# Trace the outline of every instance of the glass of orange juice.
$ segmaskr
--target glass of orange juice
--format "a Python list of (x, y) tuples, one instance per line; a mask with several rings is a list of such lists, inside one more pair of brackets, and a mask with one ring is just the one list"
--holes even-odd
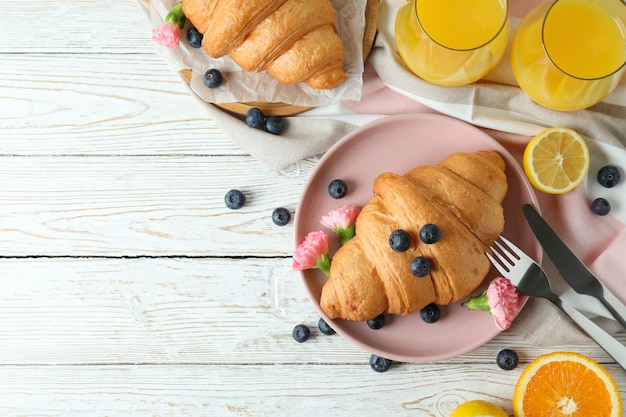
[(469, 84), (480, 79), (496, 66), (506, 49), (509, 33), (509, 21), (508, 0), (411, 0), (400, 8), (396, 16), (395, 27), (395, 38), (399, 53), (410, 70), (423, 79), (432, 83), (445, 86), (457, 86)]
[(546, 107), (558, 110), (577, 110), (586, 108), (601, 101), (618, 85), (626, 67), (626, 6), (619, 0), (554, 0), (542, 4), (530, 11), (520, 23), (513, 38), (511, 49), (511, 63), (514, 74), (519, 85), (532, 100)]

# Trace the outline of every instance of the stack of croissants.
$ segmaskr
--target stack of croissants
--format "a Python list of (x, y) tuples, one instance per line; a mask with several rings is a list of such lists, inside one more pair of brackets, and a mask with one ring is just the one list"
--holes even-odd
[[(323, 286), (320, 303), (322, 309), (330, 319), (339, 318), (356, 321), (367, 321), (383, 313), (406, 315), (416, 312), (431, 303), (446, 305), (459, 301), (472, 293), (485, 279), (490, 269), (490, 263), (485, 253), (505, 227), (502, 203), (508, 188), (505, 162), (497, 152), (491, 151), (452, 153), (438, 164), (418, 166), (404, 175), (389, 172), (378, 175), (373, 184), (374, 196), (362, 209), (356, 221), (356, 236), (350, 240), (333, 255), (329, 278)], [(409, 248), (399, 253), (391, 248), (389, 236), (396, 230), (405, 230), (411, 238)], [(437, 226), (441, 234), (436, 242), (424, 242), (420, 237), (420, 228), (428, 224)], [(427, 258), (430, 263), (429, 273), (418, 277), (411, 271), (410, 264), (417, 257)]]
[(335, 29), (336, 11), (328, 0), (183, 0), (183, 13), (203, 36), (202, 47), (213, 59), (228, 55), (244, 70), (258, 72), (265, 70), (282, 84), (305, 83), (315, 89), (332, 89), (342, 84), (346, 77), (343, 67), (344, 61), (344, 46)]

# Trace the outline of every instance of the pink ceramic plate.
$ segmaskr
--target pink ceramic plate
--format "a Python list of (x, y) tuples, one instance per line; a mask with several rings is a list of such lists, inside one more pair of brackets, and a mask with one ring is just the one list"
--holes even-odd
[[(341, 140), (325, 154), (307, 182), (299, 203), (295, 221), (296, 246), (308, 232), (325, 229), (319, 223), (322, 215), (345, 204), (364, 205), (372, 196), (372, 185), (375, 177), (386, 171), (404, 173), (418, 165), (435, 164), (451, 153), (460, 151), (497, 150), (506, 159), (509, 190), (504, 205), (506, 224), (504, 234), (538, 261), (541, 256), (541, 250), (523, 217), (521, 207), (525, 202), (538, 206), (535, 195), (516, 161), (503, 147), (488, 135), (473, 126), (449, 117), (429, 114), (416, 114), (386, 117), (357, 129)], [(499, 333), (489, 313), (469, 310), (457, 304), (442, 307), (442, 315), (438, 322), (431, 324), (423, 323), (418, 313), (407, 316), (388, 316), (385, 328), (373, 331), (364, 323), (334, 320), (328, 322), (340, 335), (369, 352), (394, 360), (408, 362), (421, 362), (443, 360), (463, 354), (487, 342)], [(321, 289), (327, 277), (319, 269), (302, 271), (303, 282), (310, 297), (322, 316), (327, 319), (319, 305)], [(332, 199), (327, 192), (328, 183), (337, 178), (345, 180), (348, 186), (348, 194), (341, 200)], [(476, 293), (480, 293), (488, 282), (496, 276), (493, 268), (483, 285)], [(331, 239), (331, 256), (339, 246), (334, 235)]]

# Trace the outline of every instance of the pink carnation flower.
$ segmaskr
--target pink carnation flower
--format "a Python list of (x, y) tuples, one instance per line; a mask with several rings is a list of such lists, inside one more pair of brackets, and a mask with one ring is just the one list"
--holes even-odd
[(307, 234), (304, 239), (299, 245), (296, 250), (293, 257), (293, 270), (302, 270), (315, 268), (319, 268), (328, 275), (330, 271), (330, 258), (328, 254), (329, 236), (325, 233), (321, 231), (315, 231)]
[(340, 237), (342, 245), (355, 236), (355, 229), (356, 219), (360, 212), (360, 208), (353, 205), (347, 205), (338, 209), (330, 211), (329, 213), (323, 216), (320, 222), (322, 225), (327, 227)]
[(153, 28), (152, 33), (152, 39), (161, 45), (171, 48), (176, 47), (179, 43), (181, 36), (181, 30), (184, 26), (186, 19), (182, 9), (182, 1), (176, 4), (168, 13), (164, 19), (164, 23), (157, 27)]
[(513, 284), (507, 278), (495, 278), (490, 284), (486, 292), (491, 313), (498, 328), (502, 330), (506, 330), (510, 327), (513, 320), (519, 312), (519, 296)]
[(161, 25), (153, 28), (152, 33), (152, 39), (161, 45), (169, 48), (173, 48), (177, 46), (180, 40), (181, 36), (181, 32), (177, 25), (171, 22), (166, 22)]
[(511, 282), (511, 281), (505, 278), (500, 277), (491, 281), (487, 289), (483, 294), (471, 298), (462, 305), (471, 310), (481, 310), (490, 312), (494, 320), (496, 327), (501, 330), (506, 330), (511, 327), (512, 322), (519, 313), (519, 295), (516, 289)]

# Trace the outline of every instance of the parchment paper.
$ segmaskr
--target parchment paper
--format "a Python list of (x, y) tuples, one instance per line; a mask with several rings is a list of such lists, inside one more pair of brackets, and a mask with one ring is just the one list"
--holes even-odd
[[(192, 69), (191, 89), (201, 99), (209, 103), (248, 102), (252, 101), (275, 102), (314, 107), (336, 103), (342, 100), (359, 100), (361, 96), (363, 65), (363, 36), (365, 28), (365, 15), (366, 1), (354, 1), (330, 0), (337, 11), (337, 31), (343, 42), (345, 50), (344, 59), (347, 80), (340, 86), (332, 90), (316, 90), (303, 83), (292, 85), (284, 85), (278, 82), (265, 71), (258, 73), (244, 71), (227, 56), (216, 59), (210, 57), (200, 48), (191, 48), (186, 41), (186, 32), (191, 25), (188, 21), (182, 31), (181, 41), (177, 48), (167, 48), (155, 43), (156, 50), (166, 61), (168, 65), (177, 71), (184, 69)], [(144, 7), (148, 7), (152, 27), (160, 25), (171, 8), (176, 4), (178, 0), (152, 0), (148, 3), (144, 0), (139, 0)], [(217, 68), (224, 74), (224, 82), (222, 87), (215, 89), (206, 88), (202, 80), (202, 76), (208, 68)]]

